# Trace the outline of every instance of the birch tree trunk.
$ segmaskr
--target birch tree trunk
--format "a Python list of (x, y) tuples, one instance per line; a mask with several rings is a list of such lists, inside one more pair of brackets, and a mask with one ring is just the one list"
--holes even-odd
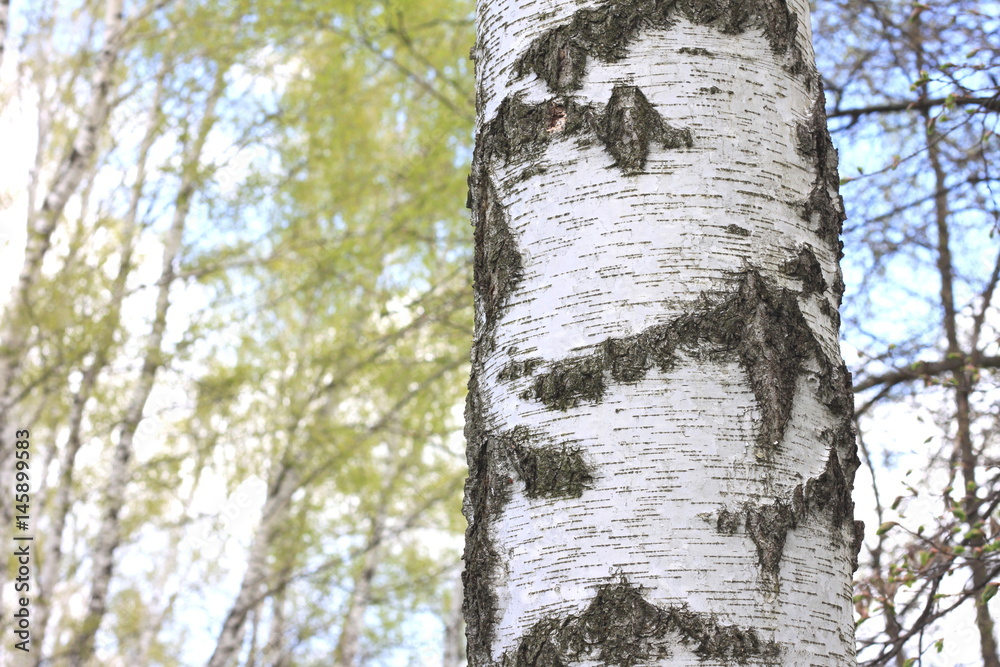
[(8, 31), (10, 0), (0, 0), (0, 65), (2, 65)]
[(237, 595), (225, 619), (213, 652), (207, 663), (206, 667), (226, 667), (238, 656), (243, 641), (248, 614), (259, 605), (265, 596), (264, 589), (268, 576), (268, 556), (277, 531), (289, 515), (291, 497), (301, 484), (301, 476), (297, 469), (282, 462), (275, 470), (269, 483), (268, 494), (261, 512), (261, 518), (249, 550), (247, 568)]
[(812, 48), (806, 0), (628, 0), (624, 2), (485, 0), (478, 5), (477, 74), (477, 139), (469, 199), (475, 231), (476, 327), (466, 422), (470, 475), (466, 490), (465, 612), (470, 666), (599, 664), (847, 666), (855, 664), (850, 579), (863, 527), (853, 521), (851, 491), (857, 460), (849, 376), (839, 354), (837, 312), (844, 286), (838, 265), (843, 208)]
[(170, 302), (170, 292), (175, 283), (177, 263), (180, 254), (186, 222), (198, 181), (202, 176), (202, 155), (209, 134), (216, 120), (216, 106), (225, 90), (226, 68), (220, 64), (196, 132), (185, 151), (180, 186), (175, 199), (173, 217), (165, 238), (161, 274), (157, 282), (157, 295), (154, 316), (143, 354), (143, 364), (119, 430), (106, 486), (98, 545), (92, 557), (93, 572), (86, 616), (81, 628), (73, 641), (68, 660), (71, 666), (80, 667), (90, 659), (96, 634), (106, 613), (108, 594), (115, 567), (114, 554), (122, 540), (120, 514), (125, 505), (127, 485), (131, 477), (131, 462), (136, 434), (157, 375), (165, 362), (164, 339)]

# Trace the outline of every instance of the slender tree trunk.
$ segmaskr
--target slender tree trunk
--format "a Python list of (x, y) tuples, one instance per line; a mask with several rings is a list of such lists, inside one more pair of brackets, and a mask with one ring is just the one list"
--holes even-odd
[(371, 602), (372, 581), (381, 560), (381, 542), (383, 538), (383, 520), (381, 514), (373, 516), (373, 526), (362, 557), (362, 566), (355, 579), (338, 643), (334, 652), (334, 666), (339, 667), (358, 667), (360, 663), (360, 641), (364, 626), (364, 616)]
[[(282, 667), (288, 664), (288, 658), (286, 634), (288, 629), (285, 610), (287, 586), (279, 585), (271, 600), (272, 615), (269, 632), (269, 636), (264, 653), (264, 664), (270, 667)], [(279, 572), (276, 582), (280, 583), (288, 581), (292, 574), (291, 568), (284, 568)]]
[(271, 479), (260, 522), (252, 542), (248, 556), (248, 565), (237, 596), (225, 619), (213, 653), (207, 663), (207, 667), (225, 667), (235, 659), (242, 644), (248, 613), (258, 606), (263, 597), (263, 590), (268, 574), (268, 556), (275, 535), (288, 516), (292, 494), (299, 488), (300, 476), (295, 468), (280, 463)]
[(470, 665), (602, 664), (842, 666), (855, 665), (850, 581), (861, 537), (850, 496), (857, 459), (850, 380), (838, 350), (839, 305), (844, 287), (838, 265), (843, 214), (834, 150), (827, 133), (823, 94), (813, 62), (806, 0), (754, 0), (734, 4), (700, 0), (563, 3), (479, 2), (476, 56), (479, 114), (470, 195), (475, 234), (476, 328), (466, 423), (470, 472), (466, 493), (465, 611)]
[(443, 641), (443, 650), (442, 667), (460, 667), (463, 663), (465, 654), (464, 647), (464, 642), (462, 610), (462, 583), (460, 578), (454, 582), (458, 585), (452, 595), (451, 605), (445, 618), (445, 625)]
[(158, 282), (156, 306), (151, 331), (144, 350), (142, 369), (118, 433), (105, 493), (104, 508), (97, 547), (92, 557), (93, 575), (86, 616), (80, 631), (74, 639), (69, 662), (74, 667), (80, 667), (88, 660), (93, 649), (93, 641), (107, 608), (107, 596), (114, 570), (114, 554), (121, 542), (120, 513), (125, 503), (125, 491), (131, 475), (130, 462), (134, 447), (134, 440), (158, 371), (164, 364), (163, 342), (170, 303), (170, 291), (175, 281), (176, 262), (181, 248), (185, 225), (201, 169), (201, 159), (206, 140), (215, 120), (215, 107), (225, 88), (225, 70), (219, 67), (196, 134), (185, 152), (180, 188), (176, 197), (172, 222), (165, 239), (161, 273)]
[[(100, 130), (104, 125), (109, 112), (109, 99), (113, 84), (113, 71), (120, 47), (123, 0), (107, 0), (105, 7), (105, 25), (102, 49), (99, 53), (91, 87), (90, 97), (70, 152), (58, 167), (55, 178), (38, 214), (30, 210), (25, 255), (21, 271), (0, 320), (0, 480), (5, 488), (11, 488), (6, 484), (15, 431), (22, 427), (13, 418), (15, 381), (31, 326), (29, 319), (32, 287), (39, 278), (43, 260), (51, 245), (52, 236), (69, 199), (77, 189), (92, 159)], [(6, 535), (13, 516), (10, 503), (2, 503), (0, 507), (0, 534)]]
[(121, 37), (123, 0), (108, 0), (105, 6), (104, 44), (98, 55), (96, 68), (91, 87), (91, 95), (70, 151), (59, 166), (50, 189), (42, 204), (41, 213), (28, 233), (26, 252), (22, 270), (12, 292), (0, 343), (0, 417), (5, 417), (12, 383), (12, 376), (18, 366), (19, 348), (25, 334), (23, 326), (19, 328), (16, 315), (26, 307), (31, 287), (38, 278), (42, 262), (51, 245), (51, 237), (67, 203), (79, 185), (96, 148), (98, 136), (108, 117), (113, 79), (113, 70), (118, 57)]
[(10, 0), (0, 0), (0, 66), (2, 66), (8, 32), (9, 20)]
[(38, 582), (39, 590), (34, 627), (36, 646), (34, 665), (42, 665), (45, 636), (52, 608), (53, 596), (62, 562), (62, 539), (73, 500), (72, 493), (76, 457), (83, 443), (83, 421), (87, 404), (91, 397), (98, 378), (107, 365), (111, 348), (120, 325), (121, 308), (125, 297), (127, 279), (133, 268), (132, 258), (137, 240), (139, 207), (145, 184), (146, 166), (152, 144), (156, 137), (161, 115), (160, 105), (162, 100), (163, 78), (161, 72), (154, 95), (145, 135), (139, 149), (135, 178), (130, 195), (129, 207), (125, 216), (120, 262), (112, 287), (109, 309), (101, 324), (102, 328), (90, 362), (84, 369), (79, 388), (75, 393), (70, 407), (67, 442), (60, 458), (59, 479), (52, 508), (45, 557)]

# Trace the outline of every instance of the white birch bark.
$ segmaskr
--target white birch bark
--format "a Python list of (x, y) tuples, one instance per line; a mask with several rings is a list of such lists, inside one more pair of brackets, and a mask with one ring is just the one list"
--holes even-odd
[(362, 556), (361, 568), (354, 580), (354, 585), (348, 602), (347, 609), (338, 642), (334, 652), (334, 663), (336, 667), (357, 667), (360, 663), (360, 641), (364, 626), (364, 616), (371, 602), (372, 581), (381, 560), (381, 542), (383, 538), (384, 523), (381, 514), (373, 516), (373, 526)]
[(268, 557), (273, 539), (281, 525), (286, 521), (289, 514), (291, 497), (299, 487), (301, 478), (295, 467), (279, 464), (270, 479), (267, 498), (262, 509), (261, 518), (249, 550), (247, 568), (236, 597), (225, 619), (213, 652), (207, 663), (207, 667), (224, 667), (231, 664), (237, 656), (241, 646), (249, 613), (260, 604), (264, 595), (264, 588), (268, 578)]
[(467, 418), (470, 476), (467, 487), (466, 608), (470, 665), (600, 664), (845, 666), (855, 664), (850, 582), (857, 538), (849, 495), (856, 463), (848, 380), (839, 354), (837, 309), (843, 289), (838, 264), (841, 204), (810, 42), (808, 3), (803, 0), (721, 3), (704, 0), (629, 1), (484, 0), (478, 3), (477, 75), (479, 119), (470, 197), (476, 231), (476, 334)]
[(164, 362), (163, 342), (170, 305), (170, 293), (175, 281), (176, 263), (180, 253), (186, 221), (199, 177), (204, 146), (215, 120), (215, 108), (225, 89), (225, 70), (219, 67), (196, 133), (184, 152), (184, 162), (179, 189), (175, 201), (172, 221), (165, 238), (161, 274), (157, 282), (157, 295), (153, 321), (143, 354), (143, 366), (119, 429), (104, 496), (104, 508), (97, 547), (92, 557), (93, 573), (86, 617), (80, 631), (74, 639), (68, 662), (74, 667), (79, 667), (86, 663), (93, 649), (93, 641), (106, 612), (108, 592), (115, 567), (114, 555), (121, 541), (120, 513), (125, 503), (127, 486), (131, 473), (130, 462), (134, 447), (134, 440), (158, 372)]

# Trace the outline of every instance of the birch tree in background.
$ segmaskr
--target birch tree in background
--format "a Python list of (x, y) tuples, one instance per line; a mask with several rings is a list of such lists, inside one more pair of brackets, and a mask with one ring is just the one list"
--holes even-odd
[(854, 523), (851, 490), (857, 461), (849, 376), (840, 358), (837, 337), (843, 283), (838, 265), (843, 208), (838, 194), (837, 157), (828, 137), (822, 89), (813, 63), (808, 4), (799, 0), (540, 3), (479, 2), (476, 58), (478, 123), (469, 199), (475, 231), (476, 326), (466, 419), (470, 476), (466, 490), (465, 612), (470, 665), (653, 664), (854, 665), (850, 582), (863, 527)]

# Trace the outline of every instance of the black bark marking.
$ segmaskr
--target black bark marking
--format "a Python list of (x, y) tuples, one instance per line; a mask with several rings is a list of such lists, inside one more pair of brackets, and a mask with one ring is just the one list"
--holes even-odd
[(534, 446), (538, 439), (527, 427), (517, 426), (513, 430), (500, 435), (502, 447), (513, 455), (513, 466), (519, 477), (525, 484), (525, 495), (530, 498), (579, 498), (593, 481), (593, 469), (586, 461), (580, 449), (567, 446), (550, 445)]
[(831, 446), (823, 473), (796, 486), (787, 496), (777, 499), (771, 504), (744, 503), (739, 510), (721, 509), (717, 514), (716, 528), (720, 533), (734, 535), (742, 525), (756, 547), (762, 582), (767, 589), (777, 591), (780, 565), (788, 532), (810, 516), (826, 516), (834, 527), (834, 536), (846, 534), (843, 528), (845, 522), (851, 521), (852, 563), (856, 570), (857, 551), (859, 547), (857, 540), (857, 522), (853, 522), (854, 505), (851, 496), (855, 464), (850, 460), (846, 472), (837, 452), (841, 444), (835, 440)]
[[(688, 128), (675, 128), (668, 124), (640, 90), (634, 86), (619, 85), (614, 87), (608, 105), (581, 104), (569, 97), (558, 97), (536, 104), (527, 104), (517, 97), (508, 97), (501, 102), (496, 115), (481, 132), (477, 142), (477, 162), (485, 166), (492, 157), (509, 164), (516, 161), (528, 163), (539, 156), (549, 142), (561, 137), (578, 137), (582, 143), (588, 143), (596, 137), (615, 160), (615, 165), (627, 173), (639, 172), (645, 165), (652, 143), (667, 149), (690, 148), (694, 142)], [(538, 165), (533, 165), (522, 174), (523, 178), (539, 173)]]
[(497, 618), (498, 601), (493, 582), (500, 558), (489, 532), (490, 526), (509, 500), (511, 492), (507, 472), (500, 467), (505, 458), (487, 423), (486, 412), (478, 381), (479, 368), (474, 364), (465, 413), (465, 430), (469, 475), (466, 481), (463, 511), (468, 523), (463, 557), (465, 568), (462, 575), (464, 591), (463, 612), (467, 625), (468, 636), (477, 639), (468, 646), (470, 664), (490, 664), (490, 646), (493, 640)]
[[(534, 375), (531, 383), (521, 395), (522, 399), (538, 401), (550, 409), (564, 411), (584, 403), (598, 403), (603, 399), (610, 382), (633, 383), (642, 379), (653, 366), (667, 372), (676, 361), (679, 346), (712, 357), (736, 356), (747, 375), (761, 414), (757, 440), (766, 450), (773, 451), (782, 440), (790, 416), (796, 381), (803, 372), (806, 359), (815, 358), (821, 369), (821, 388), (839, 372), (820, 347), (799, 308), (795, 293), (783, 288), (769, 286), (757, 270), (748, 270), (737, 275), (737, 289), (720, 303), (704, 305), (695, 312), (681, 316), (666, 324), (656, 325), (634, 336), (606, 339), (593, 353), (548, 363), (546, 372)], [(509, 364), (501, 373), (502, 377), (517, 378), (528, 374), (514, 371)]]
[(685, 606), (657, 606), (646, 600), (641, 591), (621, 576), (618, 580), (601, 586), (587, 608), (580, 613), (540, 620), (522, 637), (516, 649), (504, 655), (501, 665), (505, 667), (558, 667), (585, 660), (607, 665), (633, 666), (669, 657), (677, 645), (688, 646), (702, 659), (744, 663), (779, 657), (780, 647), (775, 641), (762, 639), (755, 629), (722, 623), (712, 614), (694, 612)]
[(479, 354), (487, 354), (495, 348), (493, 339), (497, 325), (508, 304), (511, 295), (523, 277), (523, 264), (518, 246), (508, 222), (507, 215), (489, 178), (484, 171), (475, 180), (472, 198), (475, 247), (474, 256), (474, 293), (477, 304), (477, 327), (476, 337), (485, 342)]
[(729, 224), (725, 229), (725, 231), (731, 234), (742, 237), (746, 238), (751, 236), (751, 232), (748, 230), (735, 224)]
[(781, 268), (785, 274), (801, 280), (803, 285), (803, 293), (821, 293), (827, 290), (827, 286), (821, 267), (810, 245), (803, 245), (796, 256), (783, 264)]
[(865, 522), (856, 519), (853, 524), (854, 531), (853, 535), (852, 552), (852, 572), (856, 572), (859, 566), (859, 557), (864, 541)]
[[(841, 254), (842, 246), (839, 240), (845, 217), (843, 200), (839, 193), (838, 157), (827, 128), (827, 119), (825, 111), (825, 97), (821, 89), (814, 102), (808, 122), (797, 124), (795, 130), (795, 142), (797, 151), (814, 162), (816, 174), (809, 196), (802, 205), (801, 216), (804, 221), (812, 221), (815, 215), (817, 235)], [(838, 287), (834, 290), (842, 294), (842, 287)]]
[[(597, 7), (578, 11), (566, 23), (548, 31), (534, 41), (515, 64), (514, 74), (519, 78), (534, 72), (553, 91), (563, 93), (580, 89), (589, 56), (605, 62), (617, 62), (626, 56), (630, 44), (643, 31), (654, 29), (664, 30), (673, 26), (678, 18), (683, 17), (696, 24), (712, 26), (724, 34), (740, 34), (751, 29), (761, 29), (775, 54), (791, 54), (790, 70), (797, 74), (805, 69), (803, 58), (795, 42), (797, 34), (797, 17), (784, 0), (612, 0)], [(682, 53), (710, 55), (702, 49), (681, 49)]]
[(627, 172), (640, 171), (645, 165), (650, 145), (655, 142), (667, 149), (690, 148), (694, 145), (690, 129), (678, 129), (667, 124), (637, 86), (616, 85), (602, 118), (600, 136), (607, 150), (615, 159), (616, 165)]

